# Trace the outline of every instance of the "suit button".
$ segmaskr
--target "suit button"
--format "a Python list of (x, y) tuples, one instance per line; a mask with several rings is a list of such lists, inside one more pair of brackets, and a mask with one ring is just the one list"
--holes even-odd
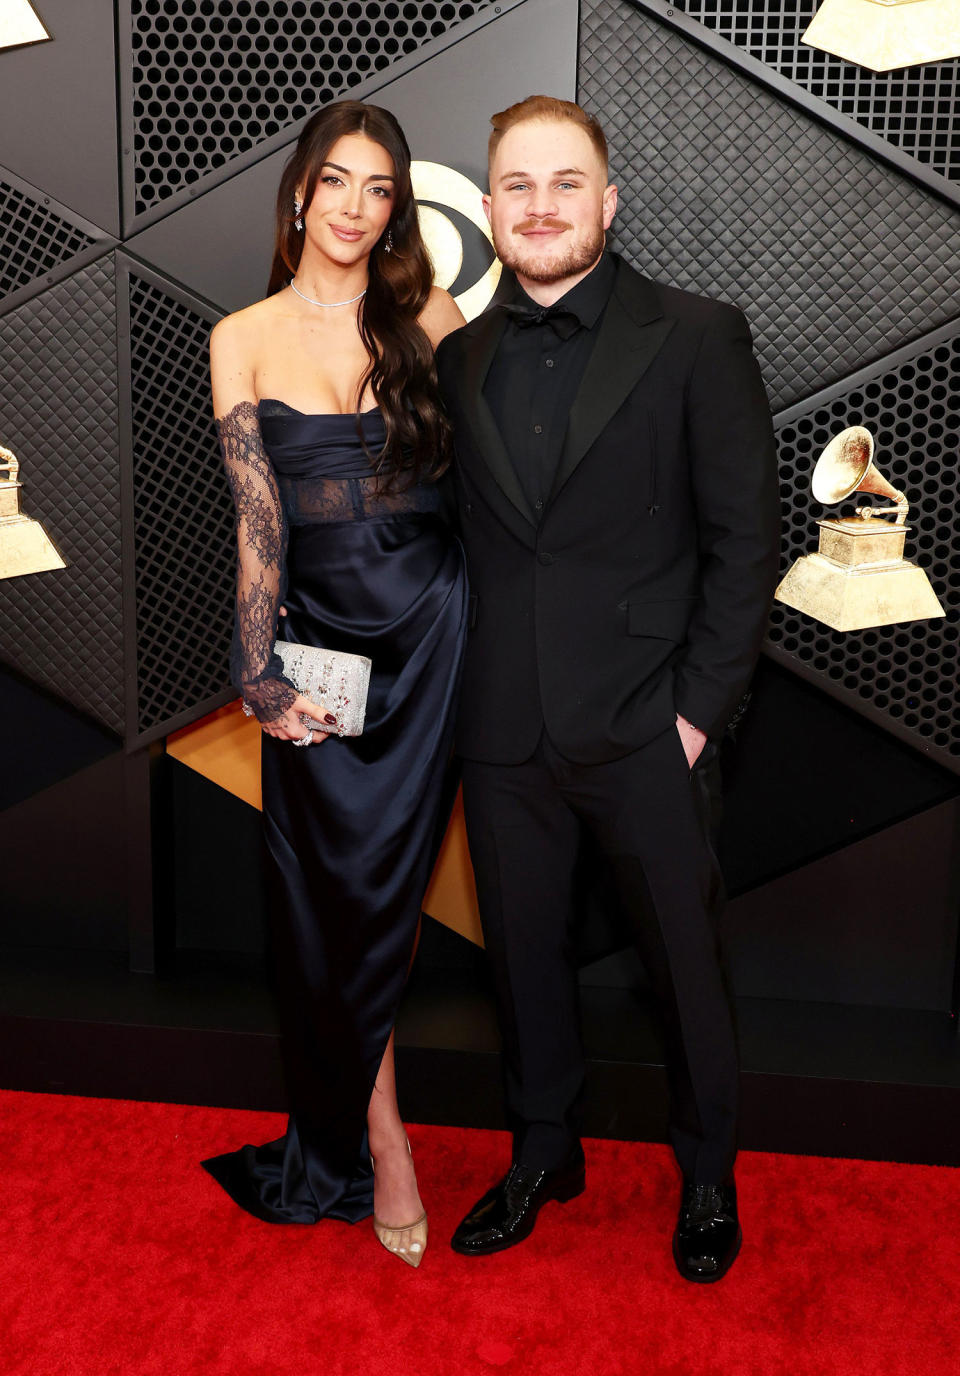
[(554, 557), (551, 553), (543, 551), (538, 554), (538, 562), (543, 566), (550, 566), (554, 561)]

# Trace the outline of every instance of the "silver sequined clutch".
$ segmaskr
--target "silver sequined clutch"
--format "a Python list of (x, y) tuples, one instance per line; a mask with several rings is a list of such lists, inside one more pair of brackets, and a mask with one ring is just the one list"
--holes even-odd
[[(277, 641), (273, 649), (283, 662), (285, 677), (289, 678), (300, 693), (337, 716), (337, 736), (359, 736), (363, 730), (372, 662), (366, 657), (325, 648)], [(317, 721), (301, 713), (301, 722), (307, 728), (322, 729)]]

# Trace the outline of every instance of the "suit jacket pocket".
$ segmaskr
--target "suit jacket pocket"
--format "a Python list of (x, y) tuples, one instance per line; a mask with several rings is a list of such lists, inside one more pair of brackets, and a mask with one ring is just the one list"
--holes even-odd
[(685, 641), (687, 629), (698, 599), (694, 597), (679, 598), (646, 602), (630, 602), (626, 604), (626, 630), (629, 635), (652, 637), (681, 643)]

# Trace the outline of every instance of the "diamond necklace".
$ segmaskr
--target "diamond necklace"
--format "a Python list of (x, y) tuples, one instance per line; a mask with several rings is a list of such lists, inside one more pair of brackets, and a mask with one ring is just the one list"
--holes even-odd
[(295, 282), (291, 278), (289, 285), (299, 297), (310, 304), (325, 308), (331, 308), (343, 306), (354, 303), (362, 298), (366, 294), (367, 288), (365, 288), (355, 296), (346, 300), (338, 302), (328, 303), (316, 300), (307, 296), (296, 287)]

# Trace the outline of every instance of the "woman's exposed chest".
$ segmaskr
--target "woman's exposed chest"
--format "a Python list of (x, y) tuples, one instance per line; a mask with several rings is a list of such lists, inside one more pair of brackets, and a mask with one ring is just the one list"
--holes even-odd
[(373, 400), (367, 389), (362, 399), (357, 398), (357, 387), (370, 362), (357, 328), (355, 317), (343, 321), (325, 320), (302, 322), (282, 320), (263, 334), (258, 346), (254, 376), (258, 396), (279, 398), (298, 410), (308, 413), (352, 413), (369, 408)]

